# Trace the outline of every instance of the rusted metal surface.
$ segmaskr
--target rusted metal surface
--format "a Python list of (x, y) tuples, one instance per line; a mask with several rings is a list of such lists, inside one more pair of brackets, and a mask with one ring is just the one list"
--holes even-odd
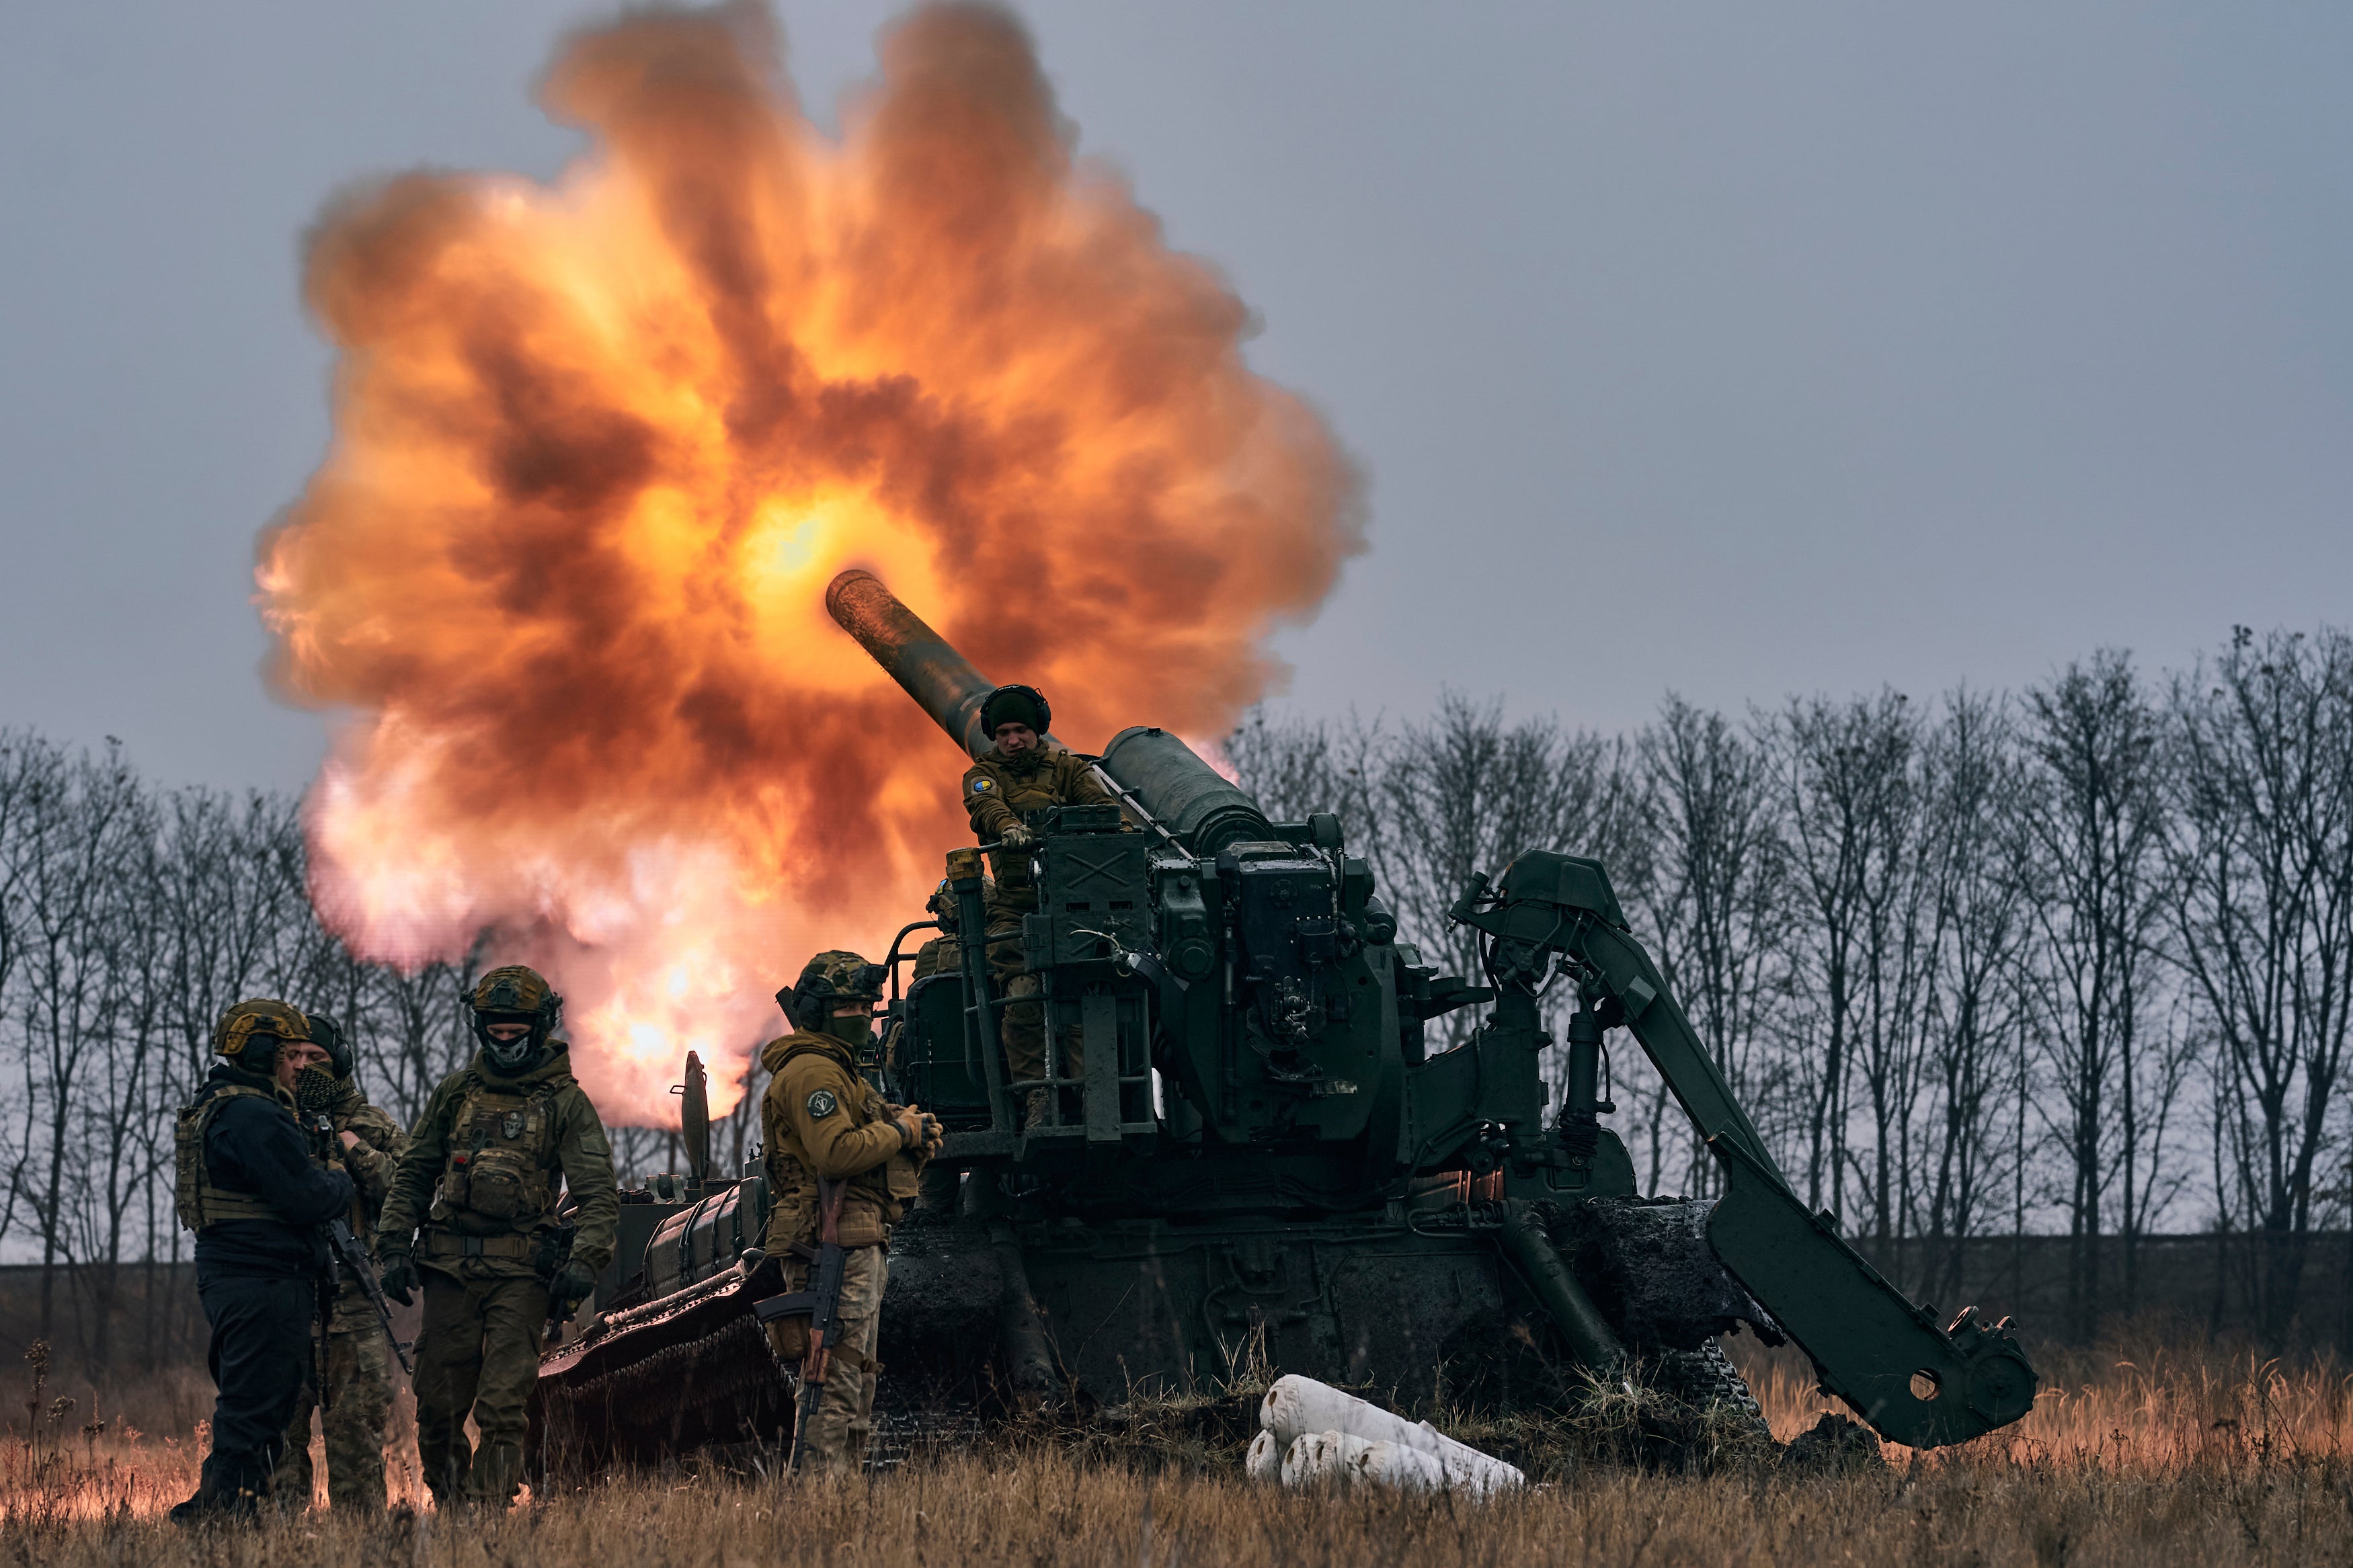
[(793, 1401), (790, 1370), (778, 1364), (753, 1312), (754, 1302), (783, 1289), (780, 1272), (764, 1258), (756, 1267), (735, 1269), (597, 1323), (581, 1338), (550, 1352), (542, 1363), (531, 1419), (533, 1471), (559, 1479), (585, 1477), (614, 1465), (652, 1465), (709, 1445), (781, 1444), (789, 1434)]

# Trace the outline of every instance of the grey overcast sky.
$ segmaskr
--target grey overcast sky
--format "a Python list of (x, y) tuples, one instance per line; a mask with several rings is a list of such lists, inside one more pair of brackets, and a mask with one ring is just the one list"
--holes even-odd
[[(1447, 685), (1610, 730), (1641, 722), (1667, 689), (1729, 707), (1799, 690), (2019, 685), (2101, 645), (2179, 665), (2243, 621), (2260, 626), (2353, 621), (2353, 5), (2134, 5), (1094, 4), (1024, 5), (1083, 149), (1123, 165), (1178, 245), (1217, 260), (1265, 320), (1254, 363), (1320, 404), (1370, 476), (1374, 541), (1315, 624), (1283, 637), (1296, 708), (1424, 710)], [(529, 98), (559, 30), (610, 6), (535, 3), (74, 4), (0, 6), (0, 721), (90, 742), (114, 734), (160, 778), (296, 786), (322, 752), (322, 720), (273, 705), (255, 673), (265, 643), (248, 603), (252, 539), (322, 451), (325, 361), (295, 294), (299, 234), (342, 181), (421, 163), (554, 173), (573, 146)], [(783, 5), (801, 89), (820, 118), (872, 66), (871, 36), (894, 5)]]

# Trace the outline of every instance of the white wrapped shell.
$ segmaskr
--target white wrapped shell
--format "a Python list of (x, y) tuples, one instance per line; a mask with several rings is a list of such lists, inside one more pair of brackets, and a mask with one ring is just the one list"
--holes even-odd
[(1345, 1489), (1367, 1487), (1403, 1490), (1437, 1490), (1447, 1486), (1445, 1468), (1434, 1456), (1388, 1442), (1375, 1442), (1346, 1433), (1331, 1431), (1303, 1435), (1293, 1441), (1282, 1465), (1282, 1484), (1293, 1489), (1329, 1484)]
[(1305, 1436), (1336, 1434), (1423, 1454), (1438, 1461), (1442, 1484), (1478, 1494), (1525, 1485), (1525, 1476), (1514, 1467), (1438, 1432), (1428, 1422), (1411, 1423), (1395, 1413), (1310, 1378), (1294, 1374), (1277, 1379), (1262, 1398), (1260, 1413), (1262, 1433), (1272, 1433), (1278, 1450), (1286, 1454), (1284, 1478), (1289, 1482), (1289, 1451)]
[(1265, 1484), (1277, 1484), (1282, 1479), (1285, 1449), (1271, 1431), (1261, 1429), (1251, 1441), (1245, 1458), (1245, 1473), (1251, 1481)]

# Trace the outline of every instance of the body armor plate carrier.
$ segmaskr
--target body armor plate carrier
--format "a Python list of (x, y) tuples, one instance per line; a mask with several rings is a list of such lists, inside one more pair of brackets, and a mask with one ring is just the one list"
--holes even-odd
[(232, 1220), (277, 1220), (277, 1211), (258, 1194), (227, 1191), (213, 1184), (205, 1160), (205, 1141), (213, 1119), (233, 1097), (251, 1096), (283, 1110), (283, 1102), (269, 1091), (230, 1083), (217, 1087), (179, 1111), (174, 1129), (175, 1165), (174, 1208), (182, 1227), (197, 1232), (211, 1225)]
[(523, 1230), (552, 1215), (555, 1201), (554, 1089), (543, 1085), (527, 1094), (501, 1091), (476, 1079), (453, 1119), (448, 1155), (432, 1218), (436, 1223), (453, 1219), (461, 1230), (480, 1231), (484, 1221), (501, 1230)]

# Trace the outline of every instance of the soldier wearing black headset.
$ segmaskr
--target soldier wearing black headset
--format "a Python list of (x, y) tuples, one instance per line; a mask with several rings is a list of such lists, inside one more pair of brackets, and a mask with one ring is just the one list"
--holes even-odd
[[(981, 707), (981, 725), (996, 744), (965, 772), (962, 784), (963, 801), (979, 842), (1005, 846), (992, 856), (994, 884), (987, 904), (987, 956), (992, 974), (1008, 997), (1035, 997), (1041, 990), (1038, 977), (1029, 972), (1021, 949), (1021, 921), (1039, 903), (1028, 854), (1033, 837), (1024, 820), (1030, 812), (1054, 805), (1116, 804), (1091, 764), (1050, 740), (1050, 708), (1042, 692), (1023, 684), (998, 687)], [(1040, 1079), (1045, 1069), (1043, 1008), (1034, 1001), (1008, 1006), (1001, 1029), (1010, 1082)], [(1047, 1117), (1047, 1090), (1041, 1087), (1027, 1091), (1024, 1109), (1029, 1125)]]

